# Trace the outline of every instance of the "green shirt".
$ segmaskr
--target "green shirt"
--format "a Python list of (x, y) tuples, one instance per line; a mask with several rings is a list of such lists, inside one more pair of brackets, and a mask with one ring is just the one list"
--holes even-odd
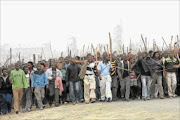
[(28, 86), (25, 74), (23, 70), (19, 69), (18, 72), (15, 68), (15, 70), (11, 71), (10, 79), (13, 81), (11, 81), (12, 85), (12, 89), (27, 88), (28, 88)]
[(62, 80), (65, 80), (66, 72), (63, 68), (61, 71), (62, 75)]

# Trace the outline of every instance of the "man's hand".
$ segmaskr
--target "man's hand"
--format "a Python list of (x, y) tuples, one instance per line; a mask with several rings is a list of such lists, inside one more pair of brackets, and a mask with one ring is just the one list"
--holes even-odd
[(31, 88), (32, 93), (34, 89), (35, 88)]
[(124, 80), (121, 78), (123, 77), (118, 78), (120, 79), (120, 81)]
[(25, 91), (27, 91), (27, 88), (24, 88)]
[(99, 76), (99, 79), (102, 80), (102, 78), (103, 77)]
[(67, 81), (66, 84), (67, 88), (69, 85), (69, 83)]
[(47, 90), (48, 89), (48, 85), (46, 85)]

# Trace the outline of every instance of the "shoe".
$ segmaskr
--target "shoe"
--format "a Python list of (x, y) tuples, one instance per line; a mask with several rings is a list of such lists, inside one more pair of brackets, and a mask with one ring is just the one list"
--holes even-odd
[(170, 96), (169, 98), (172, 99), (174, 97)]
[(89, 104), (89, 101), (84, 102), (87, 104)]
[(43, 108), (45, 108), (45, 105), (43, 105)]
[(163, 95), (162, 97), (161, 95), (160, 99), (164, 99)]
[(19, 111), (16, 111), (16, 114), (19, 114)]
[(141, 99), (139, 95), (138, 100), (140, 100)]
[(150, 100), (150, 97), (148, 97), (147, 100)]
[(112, 99), (108, 98), (107, 102), (111, 102), (111, 100)]
[(150, 99), (153, 99), (154, 97), (152, 95)]
[(8, 109), (8, 113), (12, 112), (11, 111), (11, 109)]
[(117, 101), (117, 99), (115, 98), (113, 98), (112, 101)]
[(176, 95), (175, 93), (173, 96), (174, 98), (178, 96)]
[(1, 114), (6, 115), (8, 113), (3, 113)]
[(93, 98), (91, 98), (91, 103), (94, 103), (95, 101), (95, 99)]
[(145, 101), (148, 99), (144, 98), (142, 99)]
[(73, 105), (77, 104), (75, 103), (77, 102), (73, 102)]
[(40, 110), (43, 110), (43, 107), (40, 107)]
[(26, 110), (25, 108), (22, 108), (22, 111), (23, 113), (27, 111)]
[(84, 99), (80, 99), (80, 103), (83, 103), (84, 101)]
[(55, 104), (55, 107), (59, 107), (59, 104)]
[(31, 110), (31, 108), (28, 108), (27, 111), (30, 112)]
[(101, 102), (105, 102), (105, 100), (100, 100)]
[(64, 102), (64, 104), (68, 104), (68, 102)]
[(126, 99), (127, 102), (129, 102), (129, 99)]
[(124, 99), (123, 97), (122, 101), (126, 101), (125, 97)]
[(52, 103), (49, 103), (50, 108), (52, 105)]

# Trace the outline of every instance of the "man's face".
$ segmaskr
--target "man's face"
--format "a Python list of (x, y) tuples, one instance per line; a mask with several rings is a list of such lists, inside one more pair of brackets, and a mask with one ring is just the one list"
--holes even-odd
[(3, 70), (3, 75), (5, 76), (9, 75), (8, 74), (7, 70)]
[(29, 62), (28, 64), (28, 68), (31, 69), (32, 67), (32, 66)]
[(92, 61), (92, 56), (90, 54), (87, 59), (89, 63), (90, 62)]
[(174, 53), (169, 53), (169, 57), (172, 57), (170, 58), (174, 57)]
[(24, 70), (24, 71), (27, 75), (28, 72), (28, 70), (27, 66)]
[(20, 68), (20, 64), (16, 64), (15, 66), (16, 70), (19, 70)]
[(159, 54), (157, 52), (155, 55), (155, 58), (159, 58)]
[(68, 59), (69, 59), (67, 56), (65, 59), (65, 61), (68, 65), (69, 61)]
[(167, 58), (168, 56), (168, 54), (166, 53), (164, 53), (164, 57)]
[(52, 69), (56, 69), (56, 64), (54, 62), (52, 65)]
[(37, 70), (41, 70), (41, 65), (39, 63), (37, 66)]
[(45, 68), (42, 64), (41, 66), (41, 70), (44, 70)]
[(59, 65), (58, 63), (58, 69), (61, 70), (63, 65), (62, 64), (61, 62)]
[(124, 61), (127, 61), (128, 59), (128, 57), (126, 56), (124, 56)]

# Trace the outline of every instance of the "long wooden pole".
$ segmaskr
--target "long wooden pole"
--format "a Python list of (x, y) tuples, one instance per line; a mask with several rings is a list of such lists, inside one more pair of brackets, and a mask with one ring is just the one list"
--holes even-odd
[(110, 50), (110, 61), (112, 64), (112, 44), (111, 35), (109, 31), (109, 38)]
[(83, 45), (83, 61), (84, 59), (84, 53), (85, 45)]
[(97, 46), (96, 48), (96, 67), (97, 65)]
[(147, 48), (142, 34), (141, 33), (141, 37), (145, 48), (146, 53), (147, 52)]
[(163, 40), (167, 48), (168, 48), (168, 46), (166, 42), (162, 36), (162, 38)]
[(10, 48), (10, 65), (12, 62), (12, 48)]
[(19, 53), (19, 61), (20, 63), (21, 56), (20, 55), (20, 51)]

